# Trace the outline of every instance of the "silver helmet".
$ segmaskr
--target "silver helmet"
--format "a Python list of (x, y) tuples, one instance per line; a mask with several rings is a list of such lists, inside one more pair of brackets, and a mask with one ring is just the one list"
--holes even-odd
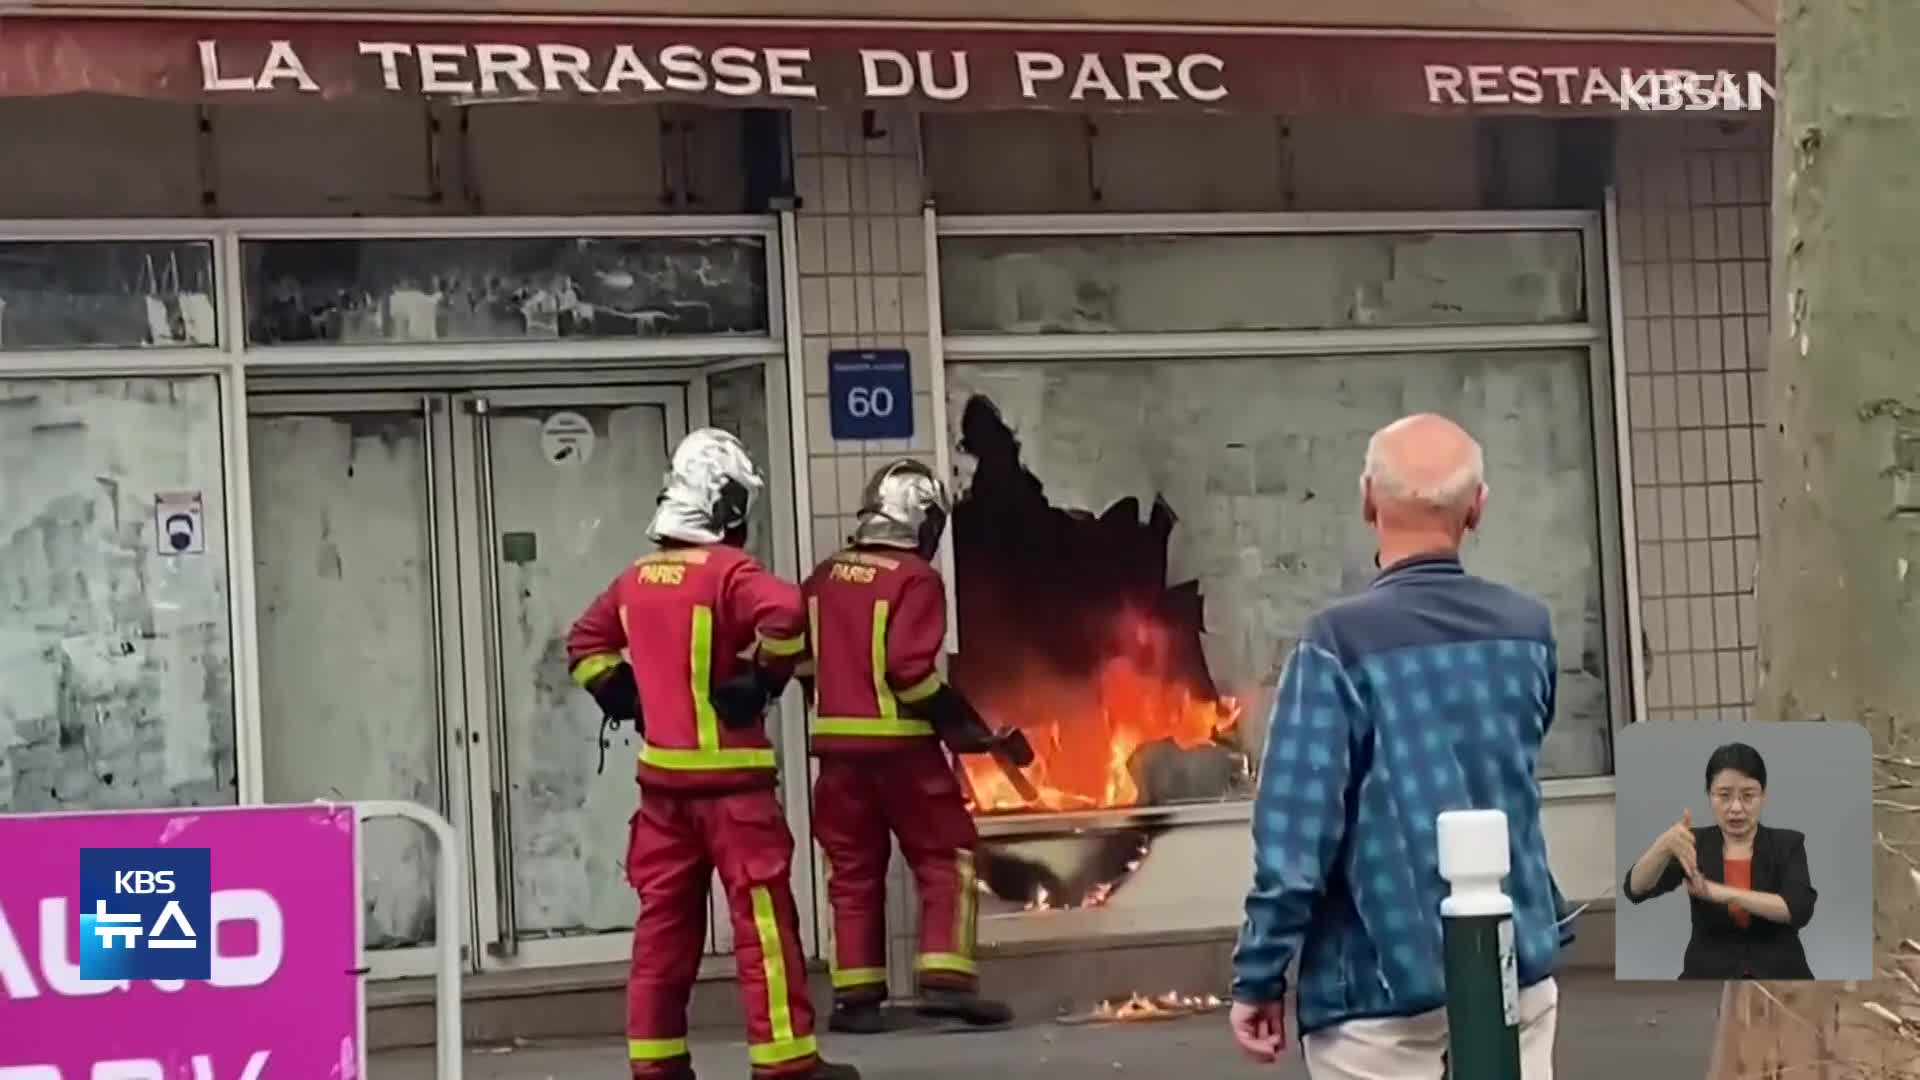
[(929, 559), (938, 546), (950, 512), (949, 497), (945, 486), (927, 465), (912, 459), (899, 459), (885, 466), (871, 478), (865, 488), (853, 538), (854, 544), (887, 546), (915, 550)]
[(716, 543), (746, 523), (755, 497), (764, 483), (745, 447), (736, 436), (723, 430), (707, 427), (688, 434), (676, 448), (648, 532), (652, 540), (675, 540), (693, 544)]

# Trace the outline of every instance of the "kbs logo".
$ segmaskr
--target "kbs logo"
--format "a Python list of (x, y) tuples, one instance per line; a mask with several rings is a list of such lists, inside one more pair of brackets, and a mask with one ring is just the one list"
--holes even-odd
[(169, 870), (152, 871), (146, 870), (121, 870), (114, 873), (114, 893), (119, 894), (146, 895), (172, 895), (176, 890), (173, 872)]
[(205, 848), (83, 848), (80, 852), (80, 975), (82, 980), (206, 980), (212, 973), (210, 851)]

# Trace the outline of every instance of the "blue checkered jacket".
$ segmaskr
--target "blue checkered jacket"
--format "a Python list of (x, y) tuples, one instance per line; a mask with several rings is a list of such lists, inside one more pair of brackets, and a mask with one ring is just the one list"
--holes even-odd
[(1556, 654), (1548, 610), (1532, 597), (1467, 574), (1453, 557), (1419, 557), (1390, 567), (1366, 591), (1336, 603), (1310, 620), (1282, 676), (1274, 705), (1253, 819), (1254, 879), (1233, 960), (1233, 997), (1250, 1003), (1281, 1000), (1289, 964), (1298, 956), (1298, 1024), (1302, 1034), (1353, 1019), (1413, 1015), (1445, 1005), (1440, 903), (1449, 889), (1438, 873), (1435, 818), (1448, 809), (1501, 809), (1508, 819), (1512, 869), (1504, 887), (1513, 900), (1518, 975), (1523, 987), (1551, 976), (1559, 945), (1559, 896), (1548, 865), (1535, 763), (1554, 710)]

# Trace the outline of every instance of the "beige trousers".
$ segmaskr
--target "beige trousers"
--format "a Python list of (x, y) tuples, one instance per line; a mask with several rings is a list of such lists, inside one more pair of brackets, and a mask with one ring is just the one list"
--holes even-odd
[[(1444, 1080), (1443, 1056), (1447, 1048), (1448, 1024), (1443, 1009), (1412, 1016), (1349, 1021), (1309, 1035), (1302, 1041), (1309, 1075), (1313, 1080)], [(1519, 1001), (1522, 1080), (1552, 1080), (1558, 997), (1556, 980), (1549, 978), (1522, 990)]]

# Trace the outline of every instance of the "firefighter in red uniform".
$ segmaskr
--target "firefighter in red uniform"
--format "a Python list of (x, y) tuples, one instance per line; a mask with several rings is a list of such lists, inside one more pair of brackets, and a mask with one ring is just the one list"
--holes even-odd
[(797, 914), (788, 883), (793, 845), (776, 792), (776, 754), (764, 728), (765, 706), (780, 693), (806, 646), (799, 590), (766, 571), (741, 549), (752, 499), (762, 483), (738, 438), (720, 430), (693, 432), (678, 446), (649, 534), (659, 548), (620, 574), (573, 625), (566, 645), (573, 676), (614, 720), (635, 719), (643, 735), (637, 771), (643, 799), (630, 827), (626, 875), (641, 897), (629, 975), (627, 1033), (632, 1078), (692, 1080), (685, 1013), (704, 947), (708, 885), (716, 870), (727, 893), (754, 1077), (858, 1080), (857, 1069), (824, 1063), (818, 1056)]
[(974, 947), (977, 913), (975, 858), (977, 831), (942, 743), (957, 753), (997, 752), (1017, 767), (1031, 763), (1032, 750), (1017, 730), (993, 731), (937, 671), (946, 631), (946, 594), (932, 563), (949, 510), (945, 488), (924, 464), (903, 459), (886, 466), (869, 482), (851, 546), (822, 563), (802, 586), (810, 621), (813, 673), (807, 680), (814, 711), (811, 747), (820, 762), (814, 796), (814, 829), (829, 861), (833, 933), (831, 972), (836, 1004), (829, 1025), (838, 1032), (869, 1033), (884, 1029), (881, 1008), (887, 996), (885, 878), (891, 855), (890, 833), (898, 842), (916, 882), (920, 913), (916, 971), (921, 1013), (983, 1026), (1007, 1022), (1012, 1014), (1003, 1003), (978, 997)]

